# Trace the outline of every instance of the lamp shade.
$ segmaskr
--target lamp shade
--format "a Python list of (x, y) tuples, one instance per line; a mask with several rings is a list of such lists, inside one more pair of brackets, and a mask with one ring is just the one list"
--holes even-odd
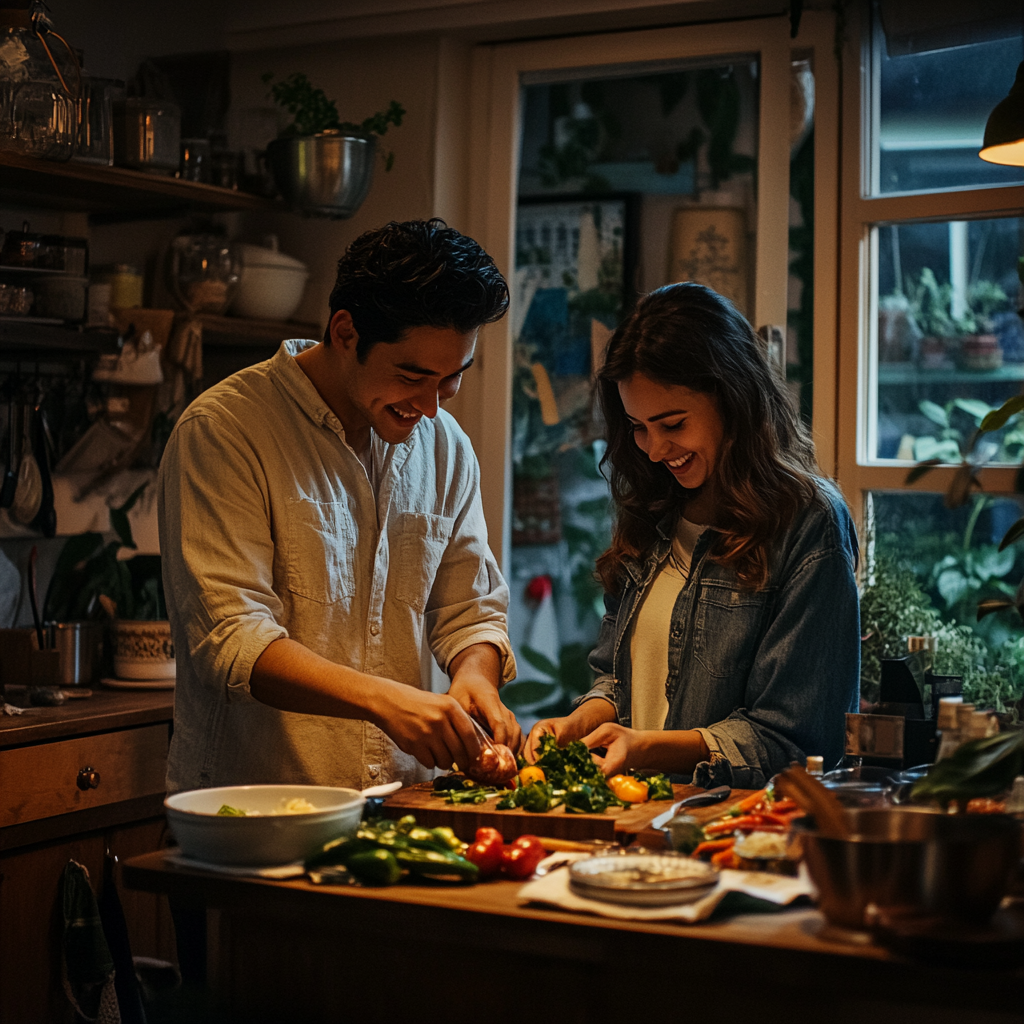
[(1015, 80), (1006, 98), (999, 102), (989, 115), (984, 134), (983, 146), (978, 155), (986, 161), (998, 164), (1024, 166), (1024, 60), (1018, 68)]

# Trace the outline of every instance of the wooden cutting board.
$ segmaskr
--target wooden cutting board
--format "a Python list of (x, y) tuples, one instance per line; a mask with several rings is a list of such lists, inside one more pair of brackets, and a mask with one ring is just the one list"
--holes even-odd
[[(649, 801), (626, 809), (615, 807), (602, 814), (586, 814), (566, 813), (562, 805), (545, 814), (518, 809), (496, 811), (497, 795), (483, 804), (457, 805), (447, 803), (442, 795), (434, 795), (430, 783), (421, 783), (401, 790), (386, 799), (384, 805), (389, 818), (413, 813), (417, 823), (429, 828), (447, 826), (463, 841), (472, 842), (479, 827), (494, 827), (508, 843), (521, 835), (528, 834), (573, 841), (601, 840), (626, 844), (650, 826), (653, 820), (672, 806), (673, 802), (703, 791), (695, 786), (675, 785), (675, 800)], [(746, 795), (748, 791), (736, 790), (726, 801), (707, 807), (694, 809), (692, 813), (700, 822), (715, 817)]]

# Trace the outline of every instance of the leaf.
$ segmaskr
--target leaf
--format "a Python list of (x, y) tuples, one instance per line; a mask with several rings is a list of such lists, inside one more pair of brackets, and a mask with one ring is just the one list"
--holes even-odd
[(959, 507), (966, 503), (972, 488), (981, 488), (976, 476), (976, 467), (964, 462), (956, 471), (946, 493), (944, 501), (945, 507), (950, 509)]
[(543, 654), (525, 643), (522, 647), (523, 658), (535, 668), (554, 679), (559, 677), (559, 667)]
[(991, 737), (969, 741), (961, 746), (952, 756), (936, 763), (913, 788), (911, 796), (937, 799), (941, 802), (991, 795), (1009, 787), (1024, 761), (1024, 731), (1014, 730)]
[(1024, 412), (1024, 395), (1017, 395), (1011, 397), (997, 409), (987, 414), (982, 421), (979, 428), (982, 431), (992, 431), (997, 430), (1004, 426), (1011, 416)]
[(949, 418), (944, 408), (933, 402), (928, 400), (921, 400), (918, 406), (921, 413), (929, 420), (944, 428), (949, 427)]
[(1010, 601), (1005, 601), (990, 599), (979, 602), (977, 608), (977, 620), (979, 621), (988, 615), (1007, 609), (1014, 607), (1014, 603)]
[(987, 403), (983, 401), (975, 399), (965, 399), (959, 398), (954, 400), (954, 405), (972, 417), (979, 424), (989, 413), (993, 411), (991, 406)]
[(561, 687), (555, 682), (544, 682), (535, 680), (514, 681), (501, 689), (502, 702), (513, 711), (525, 711), (553, 701), (561, 695)]
[(1000, 552), (1017, 541), (1024, 533), (1024, 516), (1015, 522), (1007, 531), (999, 545)]
[(949, 569), (940, 573), (935, 585), (949, 608), (954, 605), (964, 596), (969, 587), (968, 581), (960, 570)]
[(908, 472), (905, 482), (908, 484), (912, 484), (925, 475), (933, 468), (942, 464), (942, 459), (930, 459), (920, 463)]
[(919, 462), (928, 461), (935, 461), (941, 463), (957, 463), (961, 461), (961, 455), (959, 446), (956, 441), (947, 438), (939, 439), (927, 435), (916, 438), (914, 445), (914, 456)]

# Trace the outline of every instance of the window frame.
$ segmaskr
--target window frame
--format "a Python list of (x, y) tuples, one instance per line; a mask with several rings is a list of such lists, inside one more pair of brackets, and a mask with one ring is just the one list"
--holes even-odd
[[(894, 223), (986, 219), (1009, 216), (1024, 217), (1024, 186), (977, 186), (932, 192), (871, 194), (871, 184), (877, 184), (878, 161), (872, 145), (879, 119), (877, 79), (879, 75), (869, 3), (861, 2), (850, 12), (843, 52), (843, 124), (852, 127), (843, 133), (850, 141), (842, 158), (842, 188), (840, 201), (839, 364), (837, 412), (838, 477), (861, 528), (864, 524), (867, 494), (872, 491), (898, 491), (945, 492), (956, 471), (956, 466), (940, 466), (910, 485), (905, 480), (914, 463), (870, 456), (871, 405), (876, 401), (877, 320), (871, 315), (877, 301), (872, 261), (877, 259), (877, 226)], [(1003, 496), (1014, 493), (1015, 466), (983, 468), (978, 475), (984, 493)]]

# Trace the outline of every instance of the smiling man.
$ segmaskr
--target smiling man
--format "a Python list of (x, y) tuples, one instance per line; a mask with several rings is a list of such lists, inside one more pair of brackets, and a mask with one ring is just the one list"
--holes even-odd
[[(479, 326), (500, 319), (508, 307), (508, 287), (491, 259), (475, 242), (437, 221), (392, 223), (357, 239), (340, 260), (323, 342), (287, 341), (272, 359), (242, 371), (201, 395), (179, 419), (165, 454), (160, 475), (160, 524), (165, 586), (178, 665), (174, 732), (167, 771), (169, 790), (257, 782), (303, 782), (360, 788), (397, 779), (408, 782), (427, 776), (426, 769), (469, 763), (480, 749), (471, 715), (488, 726), (497, 740), (518, 748), (521, 738), (514, 716), (501, 704), (497, 689), (516, 672), (506, 630), (507, 589), (488, 547), (478, 488), (479, 469), (467, 437), (440, 405), (455, 395), (475, 355)], [(446, 695), (429, 690), (429, 654), (452, 679)]]

